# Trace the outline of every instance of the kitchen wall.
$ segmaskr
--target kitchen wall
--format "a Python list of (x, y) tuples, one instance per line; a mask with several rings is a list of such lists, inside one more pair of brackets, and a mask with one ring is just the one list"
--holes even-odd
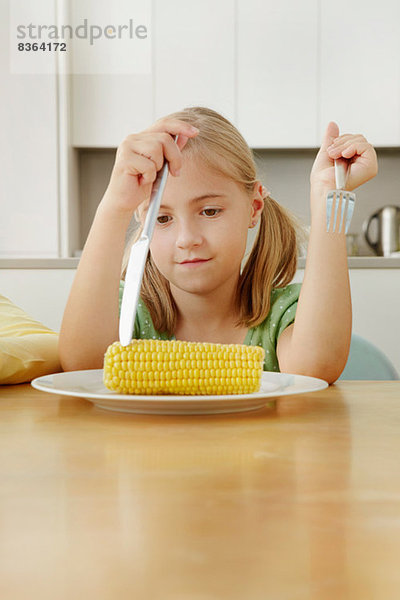
[[(266, 187), (270, 190), (273, 197), (295, 213), (306, 226), (310, 224), (309, 195), (309, 176), (314, 159), (318, 150), (256, 150), (255, 154), (259, 175)], [(400, 148), (377, 148), (379, 167), (379, 173), (374, 179), (356, 190), (357, 202), (349, 232), (359, 234), (358, 241), (360, 255), (373, 255), (372, 251), (365, 242), (362, 233), (362, 224), (377, 208), (389, 204), (400, 205)], [(79, 156), (80, 190), (80, 238), (82, 246), (87, 236), (96, 208), (106, 188), (111, 173), (116, 150), (106, 149), (82, 149), (77, 151)]]

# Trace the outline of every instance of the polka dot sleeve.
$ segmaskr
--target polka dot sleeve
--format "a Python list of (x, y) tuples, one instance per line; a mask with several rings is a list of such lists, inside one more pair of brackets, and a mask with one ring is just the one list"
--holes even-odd
[(275, 289), (272, 298), (272, 302), (270, 314), (270, 338), (275, 348), (279, 337), (286, 327), (293, 323), (295, 319), (296, 310), (301, 287), (301, 284), (291, 284), (281, 289)]

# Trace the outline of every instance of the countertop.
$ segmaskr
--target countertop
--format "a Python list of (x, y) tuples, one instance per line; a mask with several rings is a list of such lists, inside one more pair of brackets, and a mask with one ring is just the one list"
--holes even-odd
[(280, 398), (270, 406), (248, 413), (192, 416), (155, 416), (115, 413), (96, 408), (87, 400), (38, 392), (28, 385), (0, 386), (0, 482), (0, 588), (2, 600), (94, 598), (98, 600), (167, 600), (364, 599), (395, 600), (399, 597), (400, 513), (400, 382), (340, 382), (322, 391)]
[[(80, 258), (0, 258), (0, 269), (76, 269)], [(382, 268), (386, 269), (395, 268), (400, 268), (400, 256), (394, 257), (354, 256), (356, 257), (348, 257), (348, 265), (350, 269), (361, 269), (365, 268), (369, 269)], [(305, 265), (305, 258), (299, 258), (298, 266), (301, 270)]]

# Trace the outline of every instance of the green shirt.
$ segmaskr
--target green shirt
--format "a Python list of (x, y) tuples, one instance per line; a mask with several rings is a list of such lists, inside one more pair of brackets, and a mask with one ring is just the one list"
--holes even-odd
[[(259, 345), (265, 349), (264, 371), (275, 371), (279, 372), (279, 366), (276, 351), (277, 342), (280, 335), (287, 326), (294, 322), (298, 299), (300, 292), (301, 284), (290, 284), (285, 287), (273, 289), (271, 295), (271, 306), (269, 314), (263, 322), (257, 326), (249, 329), (243, 344), (250, 345)], [(135, 321), (133, 335), (133, 339), (176, 339), (175, 336), (168, 336), (166, 332), (161, 333), (155, 330), (150, 314), (144, 302), (139, 300)], [(124, 281), (120, 281), (120, 307), (122, 299)]]

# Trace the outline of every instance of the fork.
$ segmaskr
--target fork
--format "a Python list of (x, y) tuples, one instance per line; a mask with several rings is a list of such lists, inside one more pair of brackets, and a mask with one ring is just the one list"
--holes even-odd
[(327, 232), (336, 233), (340, 233), (345, 223), (345, 233), (347, 233), (353, 213), (355, 201), (356, 197), (354, 193), (345, 190), (349, 172), (349, 162), (345, 159), (341, 158), (334, 161), (335, 171), (336, 189), (328, 192), (326, 199), (326, 212)]

